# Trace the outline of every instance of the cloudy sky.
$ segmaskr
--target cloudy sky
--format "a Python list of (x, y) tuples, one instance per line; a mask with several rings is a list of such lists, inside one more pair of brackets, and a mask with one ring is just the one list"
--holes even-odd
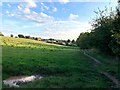
[(90, 31), (91, 26), (90, 26), (89, 22), (95, 17), (95, 15), (94, 11), (98, 10), (98, 6), (101, 10), (104, 9), (106, 5), (108, 8), (113, 7), (114, 7), (117, 5), (117, 1), (115, 2), (110, 1), (112, 0), (106, 0), (106, 2), (100, 2), (97, 0), (96, 1), (94, 0), (90, 2), (89, 0), (75, 0), (78, 2), (74, 2), (69, 0), (36, 0), (13, 0), (11, 3), (11, 0), (4, 0), (0, 2), (0, 18), (2, 22), (0, 22), (0, 30), (4, 35), (9, 36), (11, 35), (9, 34), (13, 34), (14, 36), (18, 34), (22, 34), (26, 35), (35, 36), (43, 38), (47, 38), (66, 39), (76, 39), (79, 35), (81, 32)]

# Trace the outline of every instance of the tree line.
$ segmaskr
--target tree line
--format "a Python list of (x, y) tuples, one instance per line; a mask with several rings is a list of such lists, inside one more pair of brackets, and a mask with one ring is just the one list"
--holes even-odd
[[(106, 10), (100, 10), (100, 9), (96, 12), (95, 12), (97, 16), (96, 17), (91, 23), (92, 27), (91, 32), (87, 32), (81, 33), (80, 34), (76, 41), (78, 46), (82, 49), (88, 49), (95, 48), (99, 50), (104, 53), (111, 54), (115, 54), (117, 57), (117, 59), (120, 55), (120, 7), (118, 7), (120, 6), (116, 7), (116, 10), (112, 10), (112, 7), (110, 10), (106, 8), (104, 9)], [(120, 0), (118, 3), (119, 6), (120, 2)]]
[[(10, 37), (21, 38), (30, 39), (39, 41), (43, 41), (44, 42), (56, 44), (68, 46), (77, 46), (76, 43), (77, 42), (73, 39), (74, 40), (67, 39), (69, 40), (60, 40), (51, 38), (49, 39), (43, 39), (39, 37), (36, 37), (26, 36), (22, 34), (17, 34), (19, 35), (15, 36), (12, 34), (10, 34)], [(5, 36), (1, 33), (0, 31), (0, 36)]]

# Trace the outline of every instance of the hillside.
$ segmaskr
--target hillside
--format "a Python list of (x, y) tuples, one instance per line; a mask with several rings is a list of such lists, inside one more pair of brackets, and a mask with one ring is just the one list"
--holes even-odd
[(4, 47), (4, 45), (8, 46), (12, 46), (19, 47), (20, 45), (20, 47), (24, 46), (25, 47), (29, 47), (30, 46), (31, 47), (36, 46), (36, 48), (42, 48), (38, 46), (40, 45), (43, 46), (41, 45), (48, 46), (61, 46), (63, 45), (53, 44), (47, 43), (40, 41), (30, 39), (20, 38), (4, 37), (0, 36), (1, 41), (2, 41), (1, 45), (3, 45)]

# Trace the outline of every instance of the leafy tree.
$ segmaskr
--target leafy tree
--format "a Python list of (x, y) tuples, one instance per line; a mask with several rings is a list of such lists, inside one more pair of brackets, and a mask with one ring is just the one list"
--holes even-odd
[(13, 34), (11, 34), (10, 37), (13, 37)]
[(24, 38), (24, 35), (20, 34), (18, 34), (19, 39), (20, 38)]
[[(100, 9), (98, 12), (94, 12), (98, 15), (97, 16), (94, 20), (93, 18), (92, 25), (92, 29), (90, 33), (86, 32), (87, 33), (81, 33), (77, 40), (77, 45), (81, 47), (80, 48), (84, 49), (91, 48), (95, 47), (96, 48), (103, 52), (111, 54), (115, 54), (117, 57), (118, 60), (120, 55), (120, 7), (120, 6), (115, 10), (117, 11), (111, 11), (113, 10), (108, 11), (107, 7), (106, 9), (102, 11)], [(120, 4), (120, 0), (119, 2), (119, 6), (120, 5)], [(109, 15), (108, 13), (109, 11)]]
[[(112, 51), (110, 47), (109, 48), (109, 44), (112, 38), (111, 35), (112, 37), (112, 32), (111, 31), (113, 28), (113, 23), (112, 23), (115, 16), (115, 12), (111, 10), (109, 11), (106, 7), (106, 9), (102, 11), (100, 9), (97, 14), (98, 17), (94, 21), (92, 27), (93, 25), (93, 29), (92, 32), (94, 32), (94, 36), (95, 36), (93, 40), (95, 41), (94, 47), (95, 45), (95, 47), (103, 52), (108, 53), (112, 53)], [(107, 14), (108, 11), (110, 14)]]
[(75, 40), (74, 39), (71, 41), (74, 45), (75, 44)]
[(34, 40), (38, 40), (37, 36), (36, 38), (35, 36)]
[[(111, 40), (111, 35), (113, 34), (109, 31), (111, 31), (111, 24), (110, 24), (107, 22), (103, 22), (101, 21), (102, 24), (98, 27), (93, 30), (92, 31), (94, 35), (93, 36), (94, 43), (93, 41), (94, 48), (95, 47), (102, 51), (107, 52), (111, 51), (111, 50), (108, 45), (110, 40)], [(104, 24), (103, 25), (103, 23), (104, 23)]]
[(88, 32), (84, 32), (86, 33), (81, 33), (79, 37), (77, 38), (76, 42), (78, 46), (82, 49), (87, 49), (91, 48), (91, 39), (90, 41), (91, 37), (90, 39), (90, 33)]
[[(112, 23), (113, 27), (111, 31), (112, 32), (112, 36), (110, 37), (112, 37), (110, 43), (109, 42), (109, 47), (110, 47), (114, 54), (116, 54), (116, 59), (118, 60), (120, 56), (120, 8), (119, 5), (116, 11), (117, 12), (116, 16), (114, 16)], [(118, 2), (118, 4), (120, 4), (120, 0)]]
[(18, 38), (16, 35), (15, 38)]
[(32, 37), (28, 36), (25, 36), (26, 39), (30, 39)]
[(1, 33), (0, 31), (0, 36), (5, 36)]
[(71, 45), (69, 43), (71, 42), (69, 38), (66, 42), (66, 45)]
[(67, 43), (70, 43), (71, 42), (69, 38), (67, 41)]

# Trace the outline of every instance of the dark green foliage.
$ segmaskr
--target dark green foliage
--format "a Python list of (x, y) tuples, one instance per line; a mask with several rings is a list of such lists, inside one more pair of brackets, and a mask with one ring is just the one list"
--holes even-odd
[(101, 19), (101, 25), (100, 25), (94, 29), (93, 29), (91, 33), (93, 34), (93, 40), (92, 38), (93, 44), (94, 46), (92, 47), (95, 47), (102, 51), (107, 52), (111, 52), (111, 50), (108, 45), (111, 39), (111, 34), (112, 36), (111, 29), (111, 24), (108, 22), (103, 22), (102, 17)]
[(70, 43), (70, 39), (69, 40), (68, 38), (67, 43)]
[(71, 41), (73, 45), (74, 44), (76, 43), (74, 39)]
[(90, 33), (86, 32), (85, 33), (81, 33), (76, 42), (77, 42), (77, 45), (80, 46), (81, 49), (89, 49), (91, 47), (91, 43), (90, 40), (91, 42), (90, 38), (91, 39), (90, 35), (91, 37)]
[(37, 36), (36, 38), (35, 36), (34, 40), (38, 40)]
[(11, 34), (10, 37), (13, 37), (13, 34)]
[(19, 39), (20, 38), (24, 38), (24, 35), (20, 34), (18, 34)]
[(112, 22), (113, 27), (111, 31), (112, 32), (112, 36), (110, 37), (112, 37), (110, 42), (109, 45), (109, 46), (112, 50), (114, 54), (116, 54), (119, 58), (120, 54), (120, 14), (119, 16), (120, 11), (118, 8), (117, 10), (117, 14), (114, 18)]
[(98, 12), (94, 12), (97, 14), (96, 20), (95, 18), (92, 23), (92, 27), (93, 27), (90, 33), (86, 32), (87, 33), (81, 33), (78, 39), (77, 40), (77, 44), (80, 48), (85, 49), (96, 48), (103, 52), (103, 53), (112, 54), (120, 55), (120, 19), (119, 12), (120, 12), (118, 8), (116, 11), (117, 12), (112, 11), (108, 12), (111, 14), (107, 14), (108, 10), (107, 7), (106, 9), (102, 11), (100, 9)]
[(66, 42), (66, 45), (69, 46), (70, 46), (70, 42), (71, 42), (69, 38)]
[(28, 36), (25, 36), (26, 39), (30, 39), (32, 37)]

